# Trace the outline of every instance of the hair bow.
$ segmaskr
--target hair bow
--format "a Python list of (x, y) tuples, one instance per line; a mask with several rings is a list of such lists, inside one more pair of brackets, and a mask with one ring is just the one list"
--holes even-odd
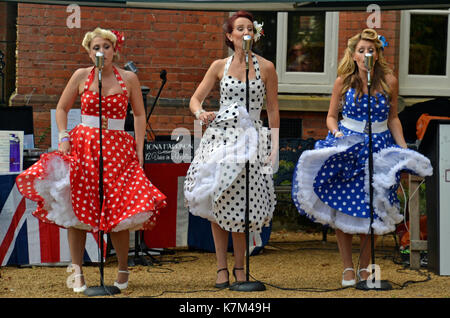
[(115, 30), (111, 30), (112, 33), (116, 36), (117, 40), (115, 45), (114, 50), (116, 50), (120, 51), (120, 49), (125, 40), (124, 34), (123, 32), (119, 32)]
[(386, 40), (384, 36), (380, 35), (378, 37), (379, 40), (382, 44), (381, 48), (383, 51), (385, 46), (386, 47), (388, 46), (388, 42)]
[(264, 30), (262, 29), (264, 22), (263, 22), (260, 24), (256, 21), (253, 22), (255, 31), (254, 40), (256, 43), (262, 35), (264, 35)]

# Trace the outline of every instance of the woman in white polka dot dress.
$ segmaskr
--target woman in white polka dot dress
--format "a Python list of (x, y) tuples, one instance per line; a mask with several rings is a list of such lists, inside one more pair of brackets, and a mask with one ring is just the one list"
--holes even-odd
[[(316, 143), (315, 149), (303, 152), (294, 171), (292, 197), (301, 214), (305, 214), (315, 221), (335, 228), (339, 248), (343, 261), (344, 269), (342, 285), (347, 286), (356, 284), (352, 258), (352, 234), (360, 234), (361, 242), (360, 268), (357, 273), (361, 280), (367, 279), (371, 252), (370, 231), (370, 216), (368, 162), (369, 151), (366, 127), (368, 105), (367, 78), (367, 69), (364, 64), (365, 53), (372, 53), (375, 61), (371, 76), (372, 80), (370, 104), (371, 110), (374, 163), (374, 219), (373, 228), (376, 236), (395, 231), (395, 225), (402, 220), (397, 195), (401, 172), (405, 171), (423, 176), (431, 175), (432, 168), (428, 159), (417, 152), (407, 149), (397, 111), (397, 81), (388, 67), (383, 55), (383, 44), (375, 30), (367, 29), (349, 39), (345, 54), (338, 68), (338, 77), (335, 82), (326, 123), (329, 130), (328, 137)], [(338, 121), (339, 105), (343, 105), (342, 110), (343, 119)]]
[[(99, 100), (97, 67), (81, 68), (75, 71), (63, 92), (56, 109), (56, 120), (59, 131), (59, 142), (58, 151), (42, 155), (40, 160), (17, 177), (16, 183), (20, 192), (30, 199), (38, 202), (38, 209), (32, 214), (44, 221), (67, 228), (70, 252), (75, 271), (74, 292), (83, 292), (86, 287), (81, 268), (87, 231), (103, 231), (110, 234), (118, 259), (119, 271), (115, 285), (122, 289), (127, 287), (128, 281), (127, 265), (130, 229), (150, 229), (154, 226), (159, 210), (166, 205), (165, 197), (147, 178), (143, 170), (143, 147), (145, 131), (145, 112), (139, 80), (134, 73), (117, 68), (112, 64), (118, 57), (119, 46), (123, 40), (123, 36), (117, 32), (98, 28), (85, 34), (83, 45), (94, 64), (96, 52), (104, 52), (104, 67), (102, 73), (102, 125), (104, 196), (102, 212), (99, 207)], [(67, 114), (78, 96), (81, 95), (82, 123), (67, 133)], [(128, 101), (132, 104), (135, 124), (135, 139), (123, 130)]]
[[(233, 273), (237, 281), (245, 281), (244, 260), (246, 246), (245, 232), (246, 182), (245, 163), (250, 157), (249, 190), (250, 232), (260, 232), (264, 226), (269, 225), (275, 205), (275, 199), (271, 169), (271, 161), (278, 150), (278, 140), (279, 116), (277, 96), (277, 76), (273, 63), (253, 53), (249, 54), (249, 85), (250, 89), (249, 114), (246, 110), (245, 94), (246, 80), (245, 54), (242, 48), (242, 37), (247, 34), (253, 37), (260, 35), (254, 32), (253, 15), (241, 10), (228, 19), (224, 26), (226, 44), (235, 52), (231, 57), (214, 61), (190, 101), (190, 108), (197, 118), (209, 126), (205, 132), (188, 171), (184, 186), (186, 202), (191, 213), (211, 221), (216, 253), (218, 271), (216, 287), (228, 287), (227, 251), (229, 231), (232, 235), (235, 261)], [(203, 110), (201, 105), (218, 80), (220, 83), (220, 110), (216, 113)], [(262, 126), (259, 120), (265, 94), (267, 99), (267, 111), (271, 132)], [(251, 140), (246, 143), (246, 135)]]

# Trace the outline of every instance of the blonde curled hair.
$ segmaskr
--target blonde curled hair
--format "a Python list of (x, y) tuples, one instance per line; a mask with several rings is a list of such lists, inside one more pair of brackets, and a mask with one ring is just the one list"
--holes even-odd
[(363, 83), (361, 77), (360, 79), (357, 63), (352, 59), (357, 45), (361, 40), (369, 41), (374, 43), (377, 52), (378, 58), (375, 62), (374, 67), (374, 72), (372, 80), (372, 88), (384, 91), (389, 97), (391, 90), (386, 82), (385, 75), (393, 73), (385, 59), (383, 53), (381, 40), (380, 42), (377, 32), (372, 29), (364, 29), (363, 31), (350, 38), (347, 43), (347, 47), (344, 53), (344, 55), (338, 66), (337, 73), (343, 80), (344, 85), (341, 93), (342, 101), (349, 88), (355, 88), (356, 94), (355, 98), (359, 98), (363, 93)]
[[(92, 40), (96, 37), (100, 37), (104, 39), (109, 40), (112, 44), (114, 49), (116, 46), (117, 41), (117, 37), (111, 30), (103, 29), (99, 27), (98, 26), (95, 30), (87, 32), (84, 37), (82, 42), (82, 46), (83, 46), (89, 54), (90, 50), (90, 45)], [(119, 57), (119, 53), (116, 49), (114, 53), (113, 60), (114, 62), (118, 61)]]

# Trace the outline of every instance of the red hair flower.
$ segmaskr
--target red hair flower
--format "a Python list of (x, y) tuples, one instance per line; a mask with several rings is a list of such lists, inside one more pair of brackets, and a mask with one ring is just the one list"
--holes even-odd
[(115, 35), (117, 39), (114, 49), (116, 52), (116, 50), (120, 52), (120, 49), (125, 40), (124, 34), (123, 32), (119, 32), (115, 30), (111, 30), (111, 32)]

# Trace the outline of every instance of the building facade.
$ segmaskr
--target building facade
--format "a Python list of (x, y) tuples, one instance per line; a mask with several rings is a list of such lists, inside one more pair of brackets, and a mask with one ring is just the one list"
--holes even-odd
[[(76, 8), (62, 5), (14, 4), (1, 2), (0, 7), (0, 50), (9, 52), (5, 61), (7, 102), (9, 106), (32, 105), (34, 113), (35, 145), (44, 149), (50, 147), (50, 110), (55, 108), (61, 94), (72, 73), (78, 68), (91, 65), (88, 55), (81, 45), (84, 34), (98, 26), (124, 32), (126, 38), (118, 65), (133, 61), (137, 67), (141, 85), (148, 87), (147, 110), (151, 107), (161, 85), (160, 72), (166, 69), (167, 81), (150, 119), (151, 130), (158, 136), (170, 135), (173, 129), (183, 127), (193, 131), (194, 118), (189, 109), (189, 100), (212, 61), (231, 54), (224, 42), (223, 23), (231, 12), (217, 12), (85, 7)], [(264, 22), (265, 33), (254, 50), (275, 63), (279, 79), (279, 96), (282, 138), (321, 139), (327, 134), (325, 120), (338, 63), (343, 54), (348, 38), (371, 25), (389, 42), (384, 54), (399, 80), (400, 110), (421, 101), (450, 96), (450, 79), (449, 10), (378, 11), (309, 12), (254, 12), (257, 21)], [(206, 109), (218, 109), (218, 86), (203, 104)]]

